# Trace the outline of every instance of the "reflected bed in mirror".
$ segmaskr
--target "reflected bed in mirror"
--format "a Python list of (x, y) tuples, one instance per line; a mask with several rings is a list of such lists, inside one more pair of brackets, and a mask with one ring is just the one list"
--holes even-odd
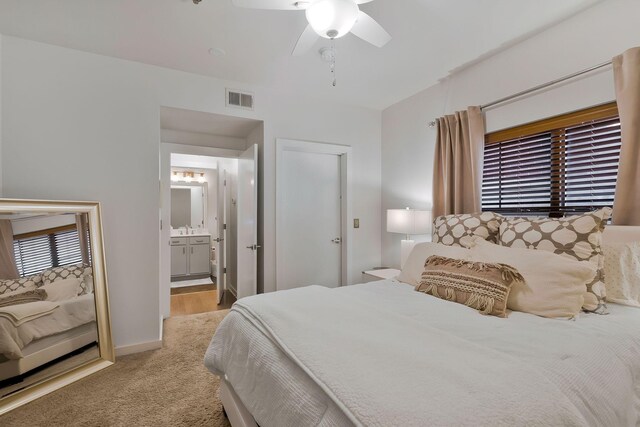
[(94, 202), (55, 202), (8, 200), (0, 199), (0, 414), (109, 365), (115, 361), (111, 336), (99, 204)]

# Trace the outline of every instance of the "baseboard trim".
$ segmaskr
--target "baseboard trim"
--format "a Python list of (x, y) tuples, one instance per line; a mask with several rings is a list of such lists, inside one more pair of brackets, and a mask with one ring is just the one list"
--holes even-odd
[(119, 357), (142, 352), (147, 351), (154, 350), (162, 348), (162, 340), (154, 340), (152, 341), (135, 344), (118, 347), (115, 348), (116, 357)]

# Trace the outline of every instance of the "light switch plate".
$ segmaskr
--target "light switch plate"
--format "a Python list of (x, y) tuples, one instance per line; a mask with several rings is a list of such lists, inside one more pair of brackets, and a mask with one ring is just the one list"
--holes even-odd
[(354, 228), (356, 228), (356, 229), (360, 227), (360, 221), (357, 217), (355, 220), (354, 218)]

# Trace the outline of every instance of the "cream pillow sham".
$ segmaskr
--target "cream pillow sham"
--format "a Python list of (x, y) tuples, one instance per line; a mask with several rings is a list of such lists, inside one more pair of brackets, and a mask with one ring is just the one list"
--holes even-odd
[(416, 244), (410, 253), (402, 269), (401, 273), (397, 276), (397, 280), (409, 284), (413, 286), (417, 286), (425, 269), (425, 263), (428, 258), (434, 255), (438, 255), (450, 258), (461, 259), (469, 259), (471, 250), (458, 246), (449, 246), (437, 243), (426, 242)]
[(67, 278), (67, 279), (58, 280), (45, 285), (40, 288), (45, 290), (47, 295), (46, 300), (56, 302), (76, 298), (81, 291), (81, 280), (76, 277)]
[(519, 282), (514, 283), (508, 297), (507, 306), (510, 310), (525, 312), (548, 318), (571, 318), (577, 315), (582, 310), (587, 294), (587, 286), (596, 274), (596, 269), (592, 264), (586, 261), (578, 261), (547, 251), (529, 249), (509, 248), (488, 242), (481, 238), (474, 238), (471, 249), (471, 259), (475, 261), (498, 263), (506, 264), (515, 268), (525, 279), (524, 283)]
[(612, 245), (603, 245), (605, 278), (605, 282), (607, 294), (607, 301), (613, 302), (625, 305), (640, 307), (640, 242), (633, 242), (631, 243)]

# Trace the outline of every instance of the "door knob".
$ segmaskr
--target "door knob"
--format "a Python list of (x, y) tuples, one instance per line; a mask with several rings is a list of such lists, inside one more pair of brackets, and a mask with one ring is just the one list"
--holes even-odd
[(225, 240), (222, 238), (215, 238), (217, 239), (213, 239), (213, 241), (219, 243)]
[(336, 238), (331, 241), (336, 244), (341, 244), (341, 238), (339, 237)]
[(254, 251), (262, 247), (260, 246), (262, 245), (253, 244), (255, 245), (248, 246), (245, 248), (249, 249), (254, 250)]

